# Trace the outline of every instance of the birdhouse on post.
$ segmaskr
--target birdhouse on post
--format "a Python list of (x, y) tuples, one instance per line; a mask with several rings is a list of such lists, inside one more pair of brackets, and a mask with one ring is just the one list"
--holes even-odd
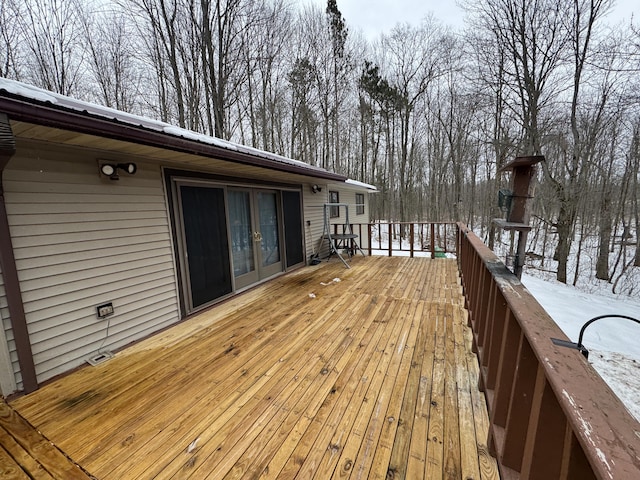
[(509, 231), (515, 231), (519, 232), (517, 251), (513, 264), (513, 273), (520, 279), (524, 262), (527, 237), (531, 228), (529, 224), (532, 204), (535, 188), (536, 165), (545, 160), (545, 156), (529, 156), (517, 157), (512, 161), (503, 166), (497, 173), (511, 172), (511, 190), (499, 190), (499, 205), (506, 214), (506, 219), (494, 219), (494, 223), (497, 227)]

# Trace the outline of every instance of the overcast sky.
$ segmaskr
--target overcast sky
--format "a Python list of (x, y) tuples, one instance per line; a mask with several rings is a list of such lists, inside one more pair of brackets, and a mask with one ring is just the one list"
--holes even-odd
[[(388, 33), (395, 24), (405, 22), (416, 24), (430, 12), (445, 25), (456, 27), (462, 26), (464, 13), (456, 4), (456, 0), (337, 0), (338, 8), (346, 20), (347, 26), (353, 31), (360, 29), (369, 40), (376, 39), (381, 32)], [(611, 24), (630, 19), (633, 12), (636, 23), (640, 18), (640, 0), (617, 0), (615, 9), (608, 17)], [(301, 4), (315, 3), (326, 9), (327, 0), (299, 0)]]

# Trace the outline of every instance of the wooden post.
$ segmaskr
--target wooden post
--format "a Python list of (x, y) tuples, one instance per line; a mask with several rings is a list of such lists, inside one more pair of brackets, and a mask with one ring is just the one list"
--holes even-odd
[(430, 242), (431, 258), (434, 259), (435, 257), (435, 224), (431, 222), (430, 227)]
[[(543, 156), (530, 156), (528, 157), (517, 157), (497, 171), (499, 172), (512, 171), (511, 188), (512, 188), (510, 205), (507, 211), (506, 220), (494, 219), (493, 223), (503, 229), (511, 231), (510, 255), (514, 257), (512, 271), (520, 279), (523, 270), (528, 232), (531, 228), (529, 224), (532, 202), (535, 190), (536, 164), (545, 160)], [(519, 231), (517, 250), (513, 256), (514, 231)]]
[(514, 268), (513, 272), (520, 280), (523, 268), (525, 262), (526, 242), (527, 244), (528, 231), (523, 230), (519, 232), (517, 249), (516, 254), (514, 260)]
[(409, 232), (410, 238), (410, 258), (413, 258), (414, 256), (414, 225), (412, 222), (410, 225), (410, 234)]

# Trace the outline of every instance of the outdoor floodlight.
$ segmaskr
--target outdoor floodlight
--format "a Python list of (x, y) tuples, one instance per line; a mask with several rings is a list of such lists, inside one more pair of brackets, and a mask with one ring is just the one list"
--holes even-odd
[(130, 162), (128, 163), (104, 163), (100, 165), (100, 170), (101, 174), (107, 176), (112, 180), (119, 180), (118, 170), (121, 170), (131, 175), (135, 174), (137, 170), (137, 164)]

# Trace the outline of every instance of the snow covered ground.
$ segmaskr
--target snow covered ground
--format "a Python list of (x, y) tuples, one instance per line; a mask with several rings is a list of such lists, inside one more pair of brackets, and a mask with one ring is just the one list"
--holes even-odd
[[(623, 402), (634, 417), (640, 421), (640, 325), (629, 320), (621, 319), (603, 319), (595, 322), (586, 329), (582, 342), (589, 351), (589, 361), (607, 383)], [(572, 341), (577, 342), (580, 329), (584, 323), (596, 316), (611, 314), (626, 315), (640, 320), (640, 302), (629, 297), (583, 292), (573, 287), (551, 280), (547, 280), (525, 273), (522, 278), (523, 283), (564, 332)]]

